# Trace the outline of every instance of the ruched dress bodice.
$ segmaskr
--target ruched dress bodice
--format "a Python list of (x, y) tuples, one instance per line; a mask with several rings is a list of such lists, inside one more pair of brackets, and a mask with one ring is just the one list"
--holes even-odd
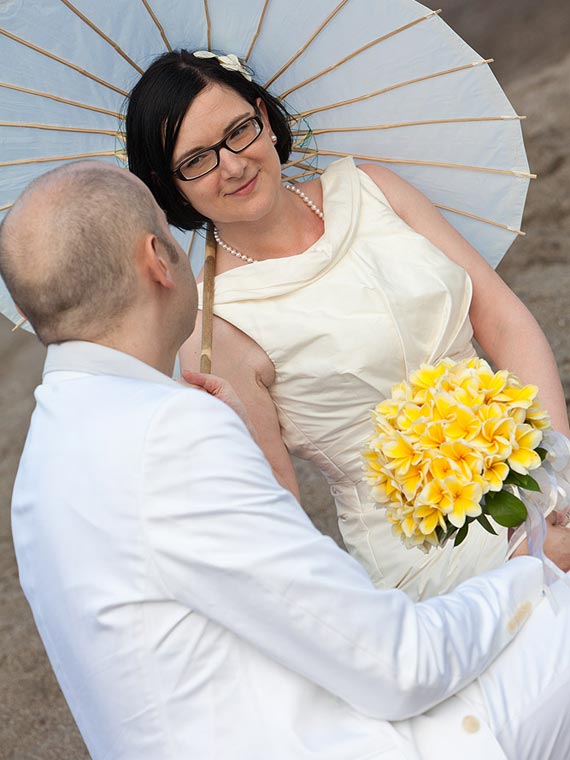
[(467, 273), (399, 218), (375, 183), (348, 158), (331, 164), (322, 175), (325, 233), (303, 254), (258, 262), (224, 272), (216, 278), (215, 314), (238, 327), (262, 347), (275, 366), (275, 381), (269, 390), (277, 409), (285, 443), (292, 454), (312, 461), (326, 477), (336, 504), (341, 534), (348, 549), (364, 566), (378, 587), (400, 587), (414, 598), (423, 598), (452, 589), (462, 580), (504, 562), (507, 536), (492, 537), (473, 523), (466, 541), (458, 548), (433, 549), (427, 556), (416, 549), (407, 550), (393, 534), (383, 511), (375, 507), (362, 477), (361, 451), (371, 431), (371, 409), (422, 362), (433, 362), (443, 357), (460, 358), (474, 354), (469, 314), (471, 283)]

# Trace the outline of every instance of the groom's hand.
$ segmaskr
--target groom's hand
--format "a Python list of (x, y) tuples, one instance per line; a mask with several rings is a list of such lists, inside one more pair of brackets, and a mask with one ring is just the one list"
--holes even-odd
[(243, 405), (237, 394), (229, 382), (215, 375), (183, 370), (182, 373), (184, 383), (199, 390), (203, 390), (227, 404), (243, 421), (254, 440), (256, 440), (255, 430)]

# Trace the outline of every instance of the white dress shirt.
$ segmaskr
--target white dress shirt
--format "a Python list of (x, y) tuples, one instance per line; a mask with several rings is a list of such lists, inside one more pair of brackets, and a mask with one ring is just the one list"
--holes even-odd
[[(316, 530), (293, 497), (278, 485), (267, 463), (240, 420), (227, 406), (201, 391), (185, 388), (133, 357), (96, 344), (73, 342), (51, 346), (13, 493), (13, 532), (22, 584), (53, 667), (90, 752), (95, 760), (395, 760), (425, 757), (504, 758), (482, 715), (469, 716), (465, 698), (448, 698), (479, 675), (512, 638), (542, 595), (542, 567), (534, 558), (518, 558), (501, 569), (465, 583), (452, 594), (414, 605), (402, 591), (377, 591), (359, 564)], [(467, 730), (467, 716), (478, 721), (478, 731)], [(451, 743), (449, 756), (441, 752), (442, 737)], [(409, 720), (446, 699), (426, 717)]]

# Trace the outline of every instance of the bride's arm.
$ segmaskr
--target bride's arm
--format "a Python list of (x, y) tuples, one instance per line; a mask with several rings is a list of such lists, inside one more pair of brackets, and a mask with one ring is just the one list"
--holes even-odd
[(443, 217), (428, 199), (418, 190), (389, 170), (375, 165), (360, 165), (361, 169), (367, 173), (380, 188), (396, 212), (408, 225), (431, 241), (439, 249), (468, 272), (473, 284), (473, 296), (470, 311), (470, 318), (476, 339), (497, 367), (508, 369), (520, 377), (523, 382), (537, 385), (540, 390), (540, 399), (551, 415), (553, 427), (565, 435), (570, 435), (565, 399), (555, 359), (547, 339), (532, 314), (483, 258)]
[[(270, 464), (278, 482), (300, 500), (299, 488), (289, 453), (283, 442), (276, 408), (268, 390), (274, 380), (274, 367), (268, 356), (258, 344), (234, 326), (224, 320), (214, 316), (212, 364), (212, 373), (229, 381), (239, 397), (255, 430), (255, 439)], [(195, 329), (192, 335), (182, 346), (179, 353), (181, 369), (197, 371), (199, 367), (201, 327), (201, 316), (202, 312), (198, 312)], [(239, 451), (235, 455), (239, 460)]]

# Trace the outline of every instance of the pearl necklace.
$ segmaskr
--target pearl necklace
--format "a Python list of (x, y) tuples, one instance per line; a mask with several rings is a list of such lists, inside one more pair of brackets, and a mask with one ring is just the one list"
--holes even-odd
[[(310, 198), (297, 187), (287, 182), (282, 186), (299, 196), (301, 200), (305, 203), (316, 216), (322, 220), (324, 220), (324, 215), (322, 210), (317, 205), (312, 202)], [(253, 263), (260, 260), (245, 255), (223, 241), (220, 236), (218, 229), (214, 226), (213, 231), (214, 239), (218, 245), (229, 253), (248, 263)]]

